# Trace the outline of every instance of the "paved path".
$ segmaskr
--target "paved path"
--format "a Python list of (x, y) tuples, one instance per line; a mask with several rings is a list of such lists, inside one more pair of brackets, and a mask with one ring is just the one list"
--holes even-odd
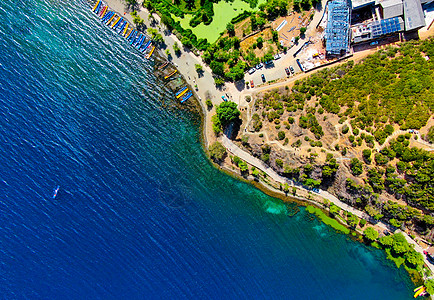
[[(243, 150), (236, 145), (224, 134), (222, 138), (222, 143), (228, 151), (237, 156), (251, 165), (252, 165), (264, 172), (275, 181), (281, 183), (287, 183), (292, 186), (296, 185), (290, 180), (280, 175), (262, 161)], [(357, 216), (357, 217), (365, 219), (385, 230), (394, 232), (391, 226), (381, 221), (378, 222), (364, 212), (356, 209), (341, 201), (335, 196), (324, 190), (319, 190), (318, 195), (334, 204), (340, 208)], [(434, 275), (434, 266), (431, 262), (427, 260), (425, 255), (421, 246), (414, 241), (408, 234), (396, 229), (395, 233), (401, 232), (409, 243), (413, 245), (416, 251), (422, 254), (425, 263)], [(305, 189), (300, 186), (296, 186), (296, 187), (300, 189)]]

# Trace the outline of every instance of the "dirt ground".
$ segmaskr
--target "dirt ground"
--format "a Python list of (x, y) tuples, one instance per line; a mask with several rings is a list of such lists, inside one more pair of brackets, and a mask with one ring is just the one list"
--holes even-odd
[(288, 23), (284, 25), (279, 31), (279, 42), (284, 46), (288, 47), (288, 48), (292, 46), (291, 39), (296, 37), (300, 35), (300, 28), (305, 27), (309, 24), (311, 17), (314, 13), (313, 9), (309, 10), (311, 11), (301, 13), (293, 12), (288, 15), (289, 16), (284, 17), (280, 17), (272, 22), (272, 27), (275, 31), (284, 20)]

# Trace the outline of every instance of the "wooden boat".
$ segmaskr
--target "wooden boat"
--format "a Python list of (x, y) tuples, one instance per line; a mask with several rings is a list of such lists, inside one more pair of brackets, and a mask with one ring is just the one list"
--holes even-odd
[(174, 71), (164, 77), (164, 79), (167, 79), (172, 76), (178, 71), (176, 70), (174, 70)]
[(118, 25), (118, 23), (121, 19), (122, 18), (118, 16), (118, 20), (117, 18), (115, 22), (113, 22), (113, 24), (111, 26), (112, 30), (117, 23)]
[(155, 49), (155, 46), (153, 46), (153, 47), (146, 57), (146, 59), (149, 59), (153, 53)]
[(161, 69), (160, 70), (166, 67), (169, 63), (169, 61), (167, 61), (157, 69)]
[(130, 23), (126, 22), (126, 25), (122, 34), (122, 36), (126, 37), (125, 36), (129, 26), (129, 24)]
[(186, 88), (186, 89), (182, 91), (182, 92), (177, 95), (176, 96), (177, 100), (178, 99), (183, 96), (183, 95), (189, 91), (190, 90)]
[(96, 9), (101, 2), (101, 0), (98, 0), (95, 5), (92, 9), (92, 10), (94, 13)]
[(181, 103), (185, 102), (187, 100), (192, 96), (192, 92), (191, 91), (183, 97), (181, 101)]

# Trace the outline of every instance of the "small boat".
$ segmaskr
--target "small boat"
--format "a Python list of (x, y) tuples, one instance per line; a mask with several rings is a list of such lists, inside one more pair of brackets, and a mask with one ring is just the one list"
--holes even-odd
[(157, 69), (161, 69), (160, 70), (166, 67), (169, 63), (169, 61), (167, 61)]
[(178, 71), (176, 70), (174, 70), (174, 71), (164, 77), (164, 79), (167, 79), (173, 75)]
[(129, 37), (133, 31), (133, 29), (129, 29), (131, 30), (129, 32), (125, 34), (125, 37), (128, 41)]
[(186, 101), (192, 96), (192, 92), (191, 91), (183, 97), (181, 101), (181, 103), (185, 102)]
[(114, 12), (110, 11), (108, 12), (107, 12), (101, 20), (101, 22), (105, 22), (109, 19), (107, 18), (110, 18)]
[(100, 1), (97, 6), (97, 7), (94, 12), (97, 14), (98, 14), (101, 8), (102, 4), (102, 2)]
[(54, 200), (57, 196), (58, 192), (60, 188), (60, 186), (57, 186), (53, 193), (52, 199), (53, 198)]
[(189, 91), (190, 90), (186, 89), (184, 90), (177, 95), (176, 96), (177, 100), (178, 99), (183, 96), (183, 95)]
[(108, 6), (105, 6), (102, 10), (100, 14), (99, 15), (100, 18), (103, 18), (106, 12), (107, 12)]
[(187, 86), (185, 86), (179, 90), (175, 95), (177, 96), (186, 89), (187, 89)]
[(121, 19), (122, 18), (118, 16), (118, 17), (114, 23), (113, 21), (113, 24), (111, 26), (112, 30), (117, 23), (118, 25), (118, 23)]
[(132, 37), (130, 41), (130, 45), (133, 45), (138, 39), (140, 35), (140, 32), (139, 34), (136, 30), (136, 32), (133, 37)]
[(122, 36), (125, 36), (129, 26), (129, 24), (130, 23), (126, 22), (126, 25), (122, 34)]
[(135, 40), (132, 45), (133, 46), (135, 47), (140, 42), (143, 37), (143, 36), (142, 34), (138, 34), (137, 38)]
[(142, 53), (150, 46), (151, 42), (150, 40), (149, 40), (142, 49), (141, 51)]
[(121, 20), (112, 28), (116, 31), (117, 31), (119, 27), (123, 24), (123, 18), (121, 18)]
[(122, 24), (120, 25), (118, 30), (117, 31), (120, 35), (122, 33), (124, 28), (127, 23), (126, 21), (122, 21)]
[(109, 25), (113, 20), (116, 16), (117, 18), (117, 14), (115, 12), (114, 14), (106, 23), (107, 26), (109, 26)]
[[(422, 286), (424, 285), (420, 286), (414, 289), (414, 292), (416, 292), (425, 286)], [(425, 250), (424, 253), (426, 252)]]
[(132, 34), (130, 36), (128, 40), (130, 41), (130, 44), (132, 44), (132, 43), (136, 37), (137, 36), (137, 32), (135, 29)]
[(140, 50), (140, 48), (141, 48), (143, 44), (146, 39), (146, 38), (144, 35), (143, 38), (137, 47), (138, 50)]
[(416, 298), (423, 293), (424, 293), (426, 288), (423, 286), (421, 289), (417, 290), (415, 294), (414, 293), (414, 298)]
[(98, 0), (92, 10), (94, 13), (96, 9), (97, 8), (101, 1), (102, 0)]
[(153, 46), (153, 47), (146, 57), (146, 59), (149, 59), (153, 53), (155, 49), (155, 46)]

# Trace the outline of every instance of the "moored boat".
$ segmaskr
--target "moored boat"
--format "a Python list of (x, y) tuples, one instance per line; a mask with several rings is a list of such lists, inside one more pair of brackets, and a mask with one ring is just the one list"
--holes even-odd
[(101, 1), (102, 0), (98, 0), (95, 5), (92, 9), (93, 12), (95, 12), (96, 8), (97, 8)]
[(192, 96), (192, 92), (191, 91), (188, 93), (182, 98), (181, 103), (185, 102), (186, 101)]
[(109, 26), (109, 25), (112, 21), (117, 15), (115, 12), (110, 19), (109, 17), (109, 19), (106, 23), (107, 26)]
[(153, 46), (151, 50), (146, 57), (146, 59), (149, 59), (153, 53), (155, 49), (155, 46)]
[(118, 25), (118, 23), (121, 19), (122, 18), (118, 16), (118, 19), (117, 17), (116, 22), (115, 20), (111, 26), (112, 30), (117, 23)]
[(151, 42), (151, 40), (149, 40), (141, 50), (142, 53), (150, 46)]
[(179, 90), (175, 95), (177, 96), (186, 89), (187, 89), (187, 86), (185, 86)]
[(122, 36), (126, 37), (125, 36), (129, 26), (129, 24), (130, 23), (126, 22), (126, 25), (122, 34)]
[(174, 70), (174, 71), (164, 77), (164, 79), (167, 79), (172, 76), (178, 71), (176, 70)]
[(107, 12), (101, 20), (101, 21), (105, 23), (114, 13), (115, 12), (110, 11), (108, 12)]
[(106, 12), (107, 12), (108, 6), (105, 6), (102, 10), (100, 14), (99, 15), (100, 18), (103, 18)]
[(178, 99), (183, 96), (183, 95), (189, 91), (188, 87), (187, 89), (184, 90), (177, 95), (176, 96), (177, 100)]

